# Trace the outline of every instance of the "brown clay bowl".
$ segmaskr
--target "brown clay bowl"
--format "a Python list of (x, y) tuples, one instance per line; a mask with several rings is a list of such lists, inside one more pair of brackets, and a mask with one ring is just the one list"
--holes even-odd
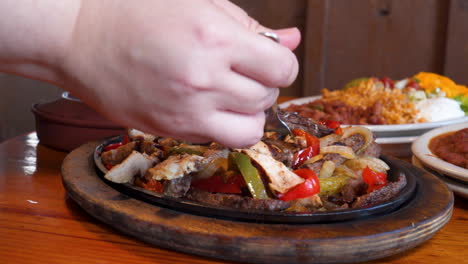
[(121, 134), (125, 132), (124, 128), (110, 121), (83, 103), (79, 100), (71, 97), (66, 91), (60, 99), (47, 103), (34, 104), (31, 111), (35, 114), (36, 132), (41, 144), (62, 151), (70, 151), (90, 141), (98, 140)]

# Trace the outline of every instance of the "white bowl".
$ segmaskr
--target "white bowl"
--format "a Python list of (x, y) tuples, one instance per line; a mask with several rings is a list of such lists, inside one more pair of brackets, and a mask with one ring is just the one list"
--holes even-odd
[(437, 128), (425, 133), (413, 142), (411, 149), (414, 155), (421, 161), (423, 165), (429, 168), (448, 176), (456, 178), (465, 182), (468, 182), (468, 170), (445, 161), (439, 158), (431, 152), (428, 145), (431, 139), (442, 134), (450, 132), (454, 132), (464, 128), (468, 128), (468, 122), (458, 124)]
[(468, 199), (468, 184), (464, 184), (464, 183), (453, 179), (442, 174), (436, 171), (429, 169), (423, 165), (421, 161), (415, 156), (413, 154), (412, 159), (412, 164), (419, 168), (423, 169), (427, 171), (440, 178), (448, 187), (448, 188), (456, 194), (467, 199)]

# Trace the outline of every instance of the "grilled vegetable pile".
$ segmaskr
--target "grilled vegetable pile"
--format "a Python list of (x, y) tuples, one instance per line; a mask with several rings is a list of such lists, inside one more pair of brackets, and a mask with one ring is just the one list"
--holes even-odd
[(379, 158), (380, 148), (375, 142), (371, 131), (362, 127), (342, 128), (334, 122), (320, 124), (291, 113), (282, 113), (284, 118), (293, 130), (293, 135), (281, 139), (274, 133), (266, 133), (261, 141), (247, 149), (231, 149), (216, 143), (197, 145), (172, 139), (150, 135), (131, 128), (122, 142), (106, 146), (101, 154), (101, 160), (109, 170), (105, 175), (106, 179), (119, 183), (130, 183), (148, 190), (172, 197), (190, 200), (212, 205), (249, 210), (273, 211), (310, 212), (369, 206), (382, 202), (396, 195), (407, 184), (404, 175), (392, 183), (387, 180), (388, 165)]

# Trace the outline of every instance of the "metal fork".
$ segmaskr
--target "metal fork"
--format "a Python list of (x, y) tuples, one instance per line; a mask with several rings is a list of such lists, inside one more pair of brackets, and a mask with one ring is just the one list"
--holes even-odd
[(266, 115), (264, 130), (266, 132), (275, 132), (279, 134), (282, 137), (292, 134), (290, 129), (286, 123), (281, 119), (278, 113), (278, 106), (276, 102), (270, 108), (265, 111), (265, 117)]
[[(264, 129), (265, 132), (277, 132), (280, 136), (284, 137), (284, 136), (292, 134), (290, 129), (286, 123), (280, 118), (278, 111), (278, 106), (276, 101), (269, 109), (265, 110), (265, 115), (266, 117)], [(259, 34), (268, 38), (278, 43), (280, 42), (279, 39), (278, 35), (272, 32), (260, 32)]]

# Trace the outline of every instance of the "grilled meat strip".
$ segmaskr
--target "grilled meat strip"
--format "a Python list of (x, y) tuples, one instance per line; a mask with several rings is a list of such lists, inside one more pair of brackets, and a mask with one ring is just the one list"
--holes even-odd
[(300, 116), (298, 113), (292, 112), (287, 112), (282, 110), (278, 110), (278, 113), (281, 119), (286, 122), (290, 129), (301, 129), (314, 136), (319, 138), (330, 134), (334, 132), (334, 130), (318, 123), (312, 119)]
[(132, 151), (136, 149), (137, 143), (133, 141), (114, 149), (103, 152), (101, 155), (101, 159), (104, 164), (108, 164), (114, 166), (118, 164), (119, 164), (132, 153)]
[[(305, 164), (300, 167), (305, 168), (312, 170), (318, 175), (322, 166), (325, 161), (333, 161), (336, 165), (337, 166), (341, 165), (347, 159), (336, 153), (328, 153), (324, 155), (322, 159), (310, 164)], [(355, 151), (361, 147), (364, 143), (364, 138), (360, 135), (358, 134), (350, 136), (348, 139), (334, 143), (334, 145), (350, 146), (348, 147), (350, 147)]]
[[(348, 159), (336, 153), (326, 153), (322, 159), (316, 162), (309, 164), (305, 164), (301, 167), (310, 169), (314, 171), (318, 175), (322, 166), (325, 161), (332, 161), (338, 166)], [(352, 151), (356, 151), (361, 148), (365, 144), (364, 139), (362, 135), (358, 134), (354, 134), (349, 137), (344, 139), (341, 141), (335, 143), (334, 145), (339, 145), (351, 147)], [(381, 152), (381, 147), (377, 144), (372, 142), (365, 151), (366, 154), (376, 157), (379, 157)]]
[(183, 197), (188, 191), (190, 189), (192, 177), (190, 175), (186, 175), (186, 176), (179, 178), (164, 181), (163, 188), (164, 186), (164, 194), (171, 197), (178, 198)]
[(261, 141), (268, 145), (270, 151), (273, 158), (279, 161), (284, 163), (286, 166), (291, 167), (293, 162), (294, 154), (296, 152), (300, 149), (296, 146), (294, 144), (288, 143), (278, 139), (265, 138)]
[(272, 199), (254, 199), (250, 197), (231, 194), (212, 193), (196, 189), (190, 189), (186, 196), (187, 199), (211, 205), (218, 206), (240, 209), (254, 211), (279, 211), (287, 209), (291, 203), (280, 200)]
[(381, 154), (382, 148), (381, 146), (374, 141), (360, 154), (363, 156), (369, 156), (379, 158)]
[(394, 197), (406, 186), (407, 182), (405, 175), (400, 174), (396, 182), (390, 182), (385, 186), (368, 194), (363, 195), (356, 198), (356, 201), (353, 202), (351, 206), (353, 208), (365, 207), (369, 207), (387, 201), (393, 197)]
[(140, 144), (140, 151), (141, 153), (145, 153), (149, 155), (157, 156), (159, 159), (163, 159), (164, 157), (164, 153), (161, 149), (157, 148), (156, 143), (155, 143), (152, 141), (141, 141)]

